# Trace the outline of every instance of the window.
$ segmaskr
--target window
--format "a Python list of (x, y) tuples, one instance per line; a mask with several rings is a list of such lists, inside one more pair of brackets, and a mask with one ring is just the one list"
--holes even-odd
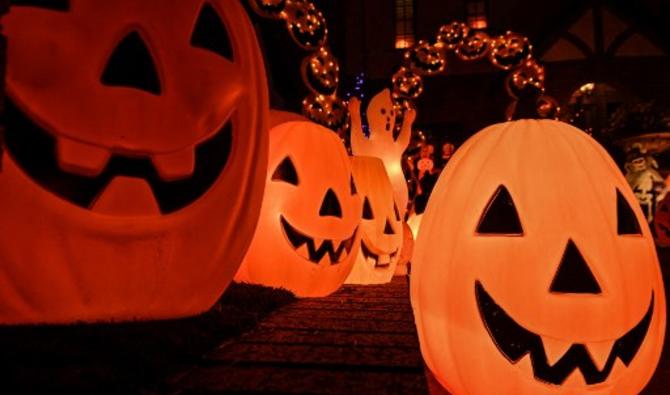
[(485, 29), (488, 27), (487, 14), (487, 6), (485, 0), (466, 0), (466, 18), (467, 24), (470, 28), (475, 29)]
[(395, 0), (395, 48), (399, 49), (412, 47), (414, 44), (414, 0)]

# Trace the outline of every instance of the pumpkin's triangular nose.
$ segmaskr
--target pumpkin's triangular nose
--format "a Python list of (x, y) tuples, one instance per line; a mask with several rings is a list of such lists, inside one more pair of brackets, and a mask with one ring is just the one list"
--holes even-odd
[(121, 86), (134, 88), (142, 90), (158, 95), (162, 92), (157, 72), (154, 61), (145, 42), (137, 31), (133, 31), (126, 36), (117, 46), (113, 51), (101, 76), (101, 82), (106, 85), (113, 86)]
[(396, 233), (395, 232), (393, 229), (393, 228), (388, 219), (386, 221), (384, 232), (384, 234), (392, 235)]
[(573, 241), (569, 240), (560, 263), (559, 267), (550, 287), (550, 291), (556, 293), (571, 293), (594, 294), (600, 294), (602, 291), (595, 277), (589, 268), (582, 255)]
[(342, 212), (340, 204), (338, 199), (333, 190), (329, 188), (323, 200), (319, 213), (320, 216), (332, 216), (342, 218)]

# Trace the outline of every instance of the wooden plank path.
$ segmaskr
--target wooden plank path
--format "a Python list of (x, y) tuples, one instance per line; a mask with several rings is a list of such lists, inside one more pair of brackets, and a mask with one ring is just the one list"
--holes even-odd
[(222, 345), (207, 355), (192, 369), (176, 380), (174, 393), (180, 395), (211, 394), (266, 394), (425, 394), (428, 390), (408, 294), (407, 278), (397, 276), (390, 284), (370, 286), (345, 286), (330, 297), (300, 300), (273, 313), (254, 330)]

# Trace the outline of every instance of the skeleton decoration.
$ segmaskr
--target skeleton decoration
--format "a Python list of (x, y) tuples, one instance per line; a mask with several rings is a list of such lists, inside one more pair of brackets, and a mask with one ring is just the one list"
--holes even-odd
[(667, 190), (665, 181), (657, 171), (658, 167), (656, 160), (639, 145), (635, 145), (627, 154), (627, 159), (625, 164), (626, 178), (638, 201), (645, 215), (647, 222), (652, 223), (657, 204), (663, 199)]

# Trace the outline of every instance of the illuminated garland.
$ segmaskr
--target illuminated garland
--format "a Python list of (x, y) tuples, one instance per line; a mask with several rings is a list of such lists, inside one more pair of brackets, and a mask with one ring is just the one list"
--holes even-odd
[[(423, 92), (423, 77), (443, 73), (447, 64), (447, 52), (453, 52), (461, 61), (474, 61), (487, 58), (494, 67), (510, 72), (505, 81), (506, 90), (512, 101), (506, 113), (507, 120), (512, 119), (519, 98), (527, 91), (534, 91), (538, 96), (535, 109), (540, 118), (557, 118), (560, 110), (556, 100), (544, 94), (545, 70), (532, 56), (532, 46), (526, 37), (510, 31), (493, 38), (482, 30), (471, 30), (463, 22), (453, 22), (442, 26), (439, 30), (434, 44), (423, 39), (404, 53), (402, 65), (391, 78), (393, 102), (401, 115), (396, 118), (396, 128), (400, 127), (404, 110), (414, 107), (413, 103)], [(255, 12), (264, 17), (284, 21), (294, 42), (302, 48), (312, 52), (302, 62), (301, 70), (302, 80), (311, 92), (303, 101), (302, 113), (312, 120), (341, 133), (348, 129), (350, 121), (347, 103), (337, 96), (339, 77), (339, 63), (327, 46), (327, 28), (324, 16), (310, 0), (248, 0)]]
[[(486, 32), (478, 30), (470, 30), (466, 24), (459, 22), (454, 22), (440, 27), (434, 44), (424, 40), (419, 41), (416, 45), (406, 51), (403, 57), (403, 63), (392, 77), (392, 95), (398, 110), (402, 113), (405, 109), (413, 107), (413, 101), (423, 93), (423, 77), (443, 73), (447, 64), (447, 52), (453, 52), (461, 61), (474, 61), (486, 58), (497, 68), (510, 72), (505, 81), (506, 90), (512, 101), (506, 114), (508, 120), (512, 119), (519, 98), (527, 91), (534, 91), (539, 97), (536, 103), (536, 112), (540, 118), (557, 118), (560, 108), (554, 99), (544, 94), (545, 90), (544, 82), (545, 74), (544, 67), (536, 62), (532, 55), (532, 46), (526, 37), (509, 31), (502, 35), (491, 38)], [(401, 124), (402, 119), (397, 119), (396, 128)]]
[(348, 129), (350, 121), (347, 103), (337, 96), (337, 90), (339, 82), (339, 64), (327, 45), (327, 36), (328, 32), (324, 16), (314, 5), (310, 0), (249, 0), (251, 6), (256, 13), (264, 17), (284, 21), (289, 32), (294, 42), (303, 49), (311, 52), (302, 62), (301, 70), (302, 80), (311, 92), (302, 102), (302, 111), (305, 116), (314, 121), (338, 132), (343, 132)]

